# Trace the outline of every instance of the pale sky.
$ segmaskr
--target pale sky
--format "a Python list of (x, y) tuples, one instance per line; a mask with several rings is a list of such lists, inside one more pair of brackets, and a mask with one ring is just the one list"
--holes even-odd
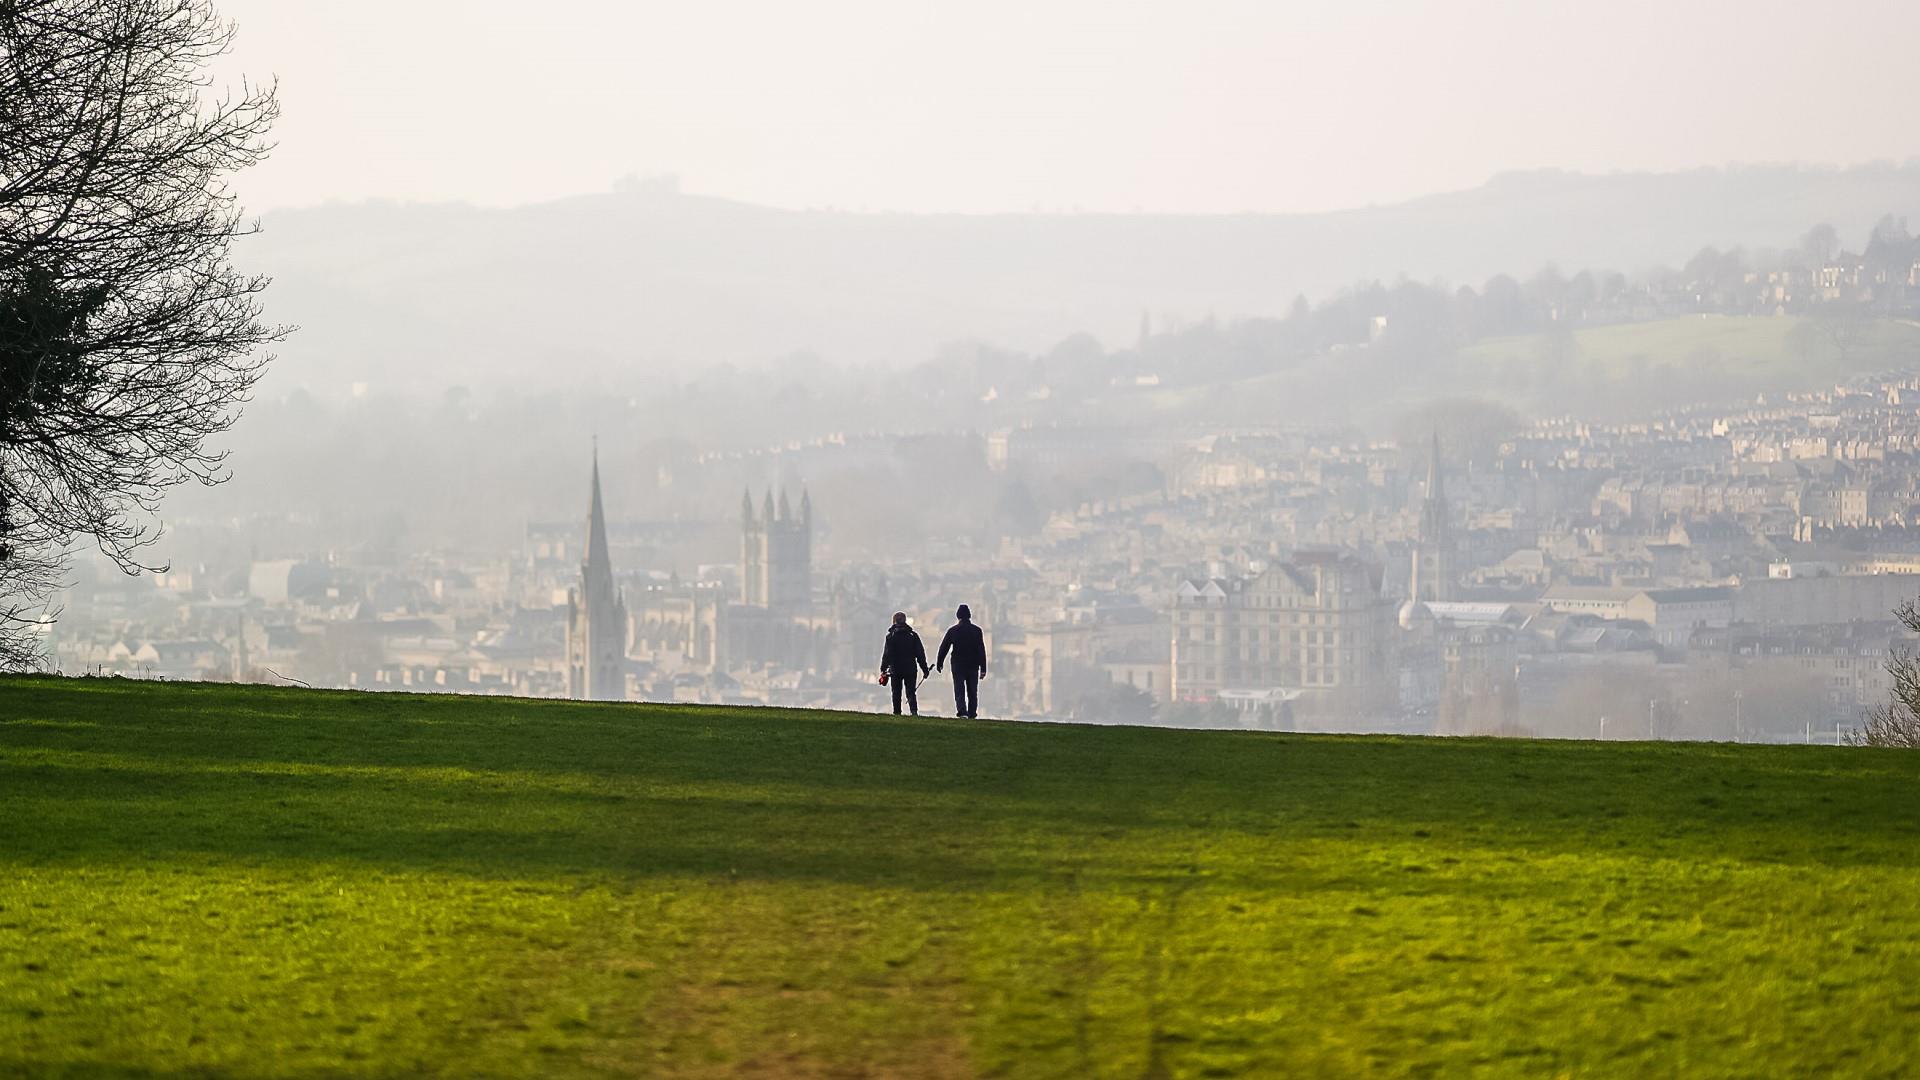
[(280, 77), (284, 109), (275, 157), (239, 183), (250, 211), (370, 197), (507, 205), (609, 190), (622, 175), (679, 174), (684, 190), (779, 206), (922, 211), (1308, 211), (1358, 206), (1474, 186), (1501, 170), (1550, 167), (1592, 172), (1682, 169), (1739, 162), (1855, 163), (1920, 157), (1910, 50), (1920, 35), (1920, 4), (1907, 0), (1610, 0), (1420, 3), (1409, 0), (970, 0), (936, 4), (897, 0), (542, 0), (221, 0), (241, 31), (236, 70)]

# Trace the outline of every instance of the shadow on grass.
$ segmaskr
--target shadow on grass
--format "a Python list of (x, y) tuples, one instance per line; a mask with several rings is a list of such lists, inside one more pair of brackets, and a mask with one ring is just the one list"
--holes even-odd
[(34, 722), (0, 724), (0, 860), (19, 865), (69, 865), (185, 856), (243, 861), (343, 861), (497, 876), (585, 874), (621, 881), (669, 874), (819, 880), (907, 888), (968, 889), (1063, 884), (1075, 875), (1157, 883), (1205, 864), (1209, 878), (1255, 889), (1364, 886), (1401, 868), (1375, 864), (1320, 882), (1287, 868), (1293, 851), (1327, 841), (1352, 847), (1358, 861), (1390, 848), (1511, 852), (1520, 857), (1595, 853), (1830, 866), (1906, 865), (1920, 836), (1912, 810), (1920, 756), (1810, 748), (1361, 738), (896, 720), (865, 715), (308, 692), (96, 681), (0, 680), (0, 717)]

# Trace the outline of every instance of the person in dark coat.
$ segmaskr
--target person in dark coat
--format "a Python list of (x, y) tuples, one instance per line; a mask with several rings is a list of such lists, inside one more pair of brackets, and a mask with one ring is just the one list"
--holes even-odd
[(923, 644), (917, 633), (909, 626), (905, 612), (896, 612), (886, 635), (880, 670), (883, 679), (891, 684), (893, 713), (900, 715), (903, 694), (912, 714), (918, 716), (917, 695), (917, 680), (929, 673)]
[(961, 604), (956, 611), (957, 622), (946, 633), (936, 659), (936, 667), (943, 670), (951, 657), (952, 671), (957, 717), (977, 718), (978, 681), (987, 674), (987, 658), (983, 632), (972, 623), (969, 606)]

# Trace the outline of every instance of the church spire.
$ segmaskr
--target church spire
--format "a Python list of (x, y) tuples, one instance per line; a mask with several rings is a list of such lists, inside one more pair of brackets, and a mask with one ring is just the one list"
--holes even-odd
[(596, 578), (603, 573), (611, 586), (611, 566), (604, 512), (596, 446), (593, 452), (587, 545), (583, 566), (589, 588), (596, 583)]
[(1436, 431), (1432, 437), (1425, 495), (1421, 509), (1419, 540), (1428, 545), (1444, 545), (1449, 542), (1448, 537), (1450, 515), (1444, 491), (1439, 439)]
[(1432, 433), (1429, 466), (1426, 484), (1426, 498), (1435, 501), (1444, 501), (1444, 491), (1442, 486), (1441, 457), (1440, 443), (1437, 432)]
[(624, 604), (614, 581), (596, 446), (593, 454), (586, 542), (579, 587), (569, 592), (567, 635), (568, 692), (570, 697), (595, 700), (617, 700), (625, 697), (627, 624)]
[(1440, 442), (1436, 430), (1431, 439), (1425, 497), (1421, 505), (1415, 548), (1413, 574), (1410, 584), (1412, 601), (1444, 601), (1452, 598), (1454, 587), (1454, 557), (1451, 517), (1444, 489)]

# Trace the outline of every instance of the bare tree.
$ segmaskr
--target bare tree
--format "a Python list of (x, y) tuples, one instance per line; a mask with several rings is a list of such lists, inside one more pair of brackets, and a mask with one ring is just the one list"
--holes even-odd
[(264, 158), (277, 105), (273, 88), (244, 85), (234, 94), (213, 97), (205, 69), (231, 47), (233, 31), (206, 0), (0, 0), (0, 631), (16, 664), (38, 601), (44, 606), (75, 537), (90, 537), (126, 572), (141, 571), (140, 551), (158, 535), (150, 519), (166, 489), (189, 480), (216, 484), (225, 478), (224, 455), (206, 441), (230, 426), (267, 360), (259, 351), (287, 331), (261, 323), (257, 298), (267, 279), (237, 272), (228, 257), (233, 239), (252, 232), (227, 185), (231, 174)]
[(1788, 343), (1810, 361), (1831, 363), (1844, 372), (1863, 348), (1873, 344), (1878, 327), (1861, 305), (1852, 301), (1836, 300), (1822, 303), (1788, 332)]
[(59, 553), (29, 549), (20, 552), (0, 553), (0, 671), (32, 669), (41, 662), (40, 632), (57, 614), (49, 605), (60, 583), (64, 564)]
[(1816, 269), (1826, 265), (1840, 249), (1840, 243), (1837, 231), (1831, 224), (1821, 223), (1810, 228), (1800, 241), (1799, 251), (1808, 266)]
[[(1886, 704), (1868, 709), (1862, 728), (1848, 735), (1848, 741), (1856, 745), (1920, 748), (1920, 658), (1907, 648), (1896, 646), (1885, 665), (1893, 684)], [(1908, 601), (1895, 610), (1896, 617), (1910, 630), (1920, 634), (1920, 612), (1914, 601)]]

